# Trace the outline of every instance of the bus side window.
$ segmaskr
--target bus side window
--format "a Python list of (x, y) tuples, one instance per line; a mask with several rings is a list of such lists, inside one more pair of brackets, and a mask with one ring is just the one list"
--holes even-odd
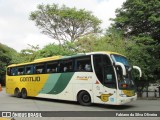
[(86, 57), (77, 58), (76, 61), (76, 71), (83, 71), (88, 72), (92, 72), (91, 60), (90, 56), (86, 56)]
[(35, 72), (33, 73), (37, 74), (41, 74), (45, 73), (45, 64), (37, 64), (35, 67)]
[(19, 67), (18, 70), (18, 75), (23, 75), (24, 73), (24, 67)]
[(16, 75), (16, 69), (14, 68), (7, 68), (7, 75), (11, 76)]
[(46, 72), (49, 73), (56, 73), (57, 71), (58, 62), (54, 61), (55, 62), (51, 62), (47, 63), (47, 68)]
[(26, 73), (24, 74), (33, 74), (33, 66), (31, 64), (30, 66), (26, 66)]
[(59, 62), (57, 66), (57, 72), (60, 73), (64, 72), (64, 68), (63, 63)]
[(67, 59), (69, 60), (64, 60), (63, 63), (63, 71), (66, 72), (73, 72), (73, 60), (71, 59)]
[(17, 68), (11, 68), (11, 74), (12, 76), (17, 75)]

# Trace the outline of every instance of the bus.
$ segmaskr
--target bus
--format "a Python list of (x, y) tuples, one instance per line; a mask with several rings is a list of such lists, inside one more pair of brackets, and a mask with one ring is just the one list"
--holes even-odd
[(126, 57), (118, 53), (105, 51), (103, 52), (98, 52), (82, 53), (70, 56), (56, 56), (34, 60), (34, 61), (26, 63), (8, 65), (6, 75), (6, 93), (11, 94), (19, 98), (35, 97), (54, 99), (64, 100), (71, 101), (78, 101), (82, 105), (89, 105), (92, 103), (108, 104), (115, 105), (121, 105), (133, 101), (137, 99), (136, 86), (132, 74), (133, 69), (138, 69), (141, 78), (142, 73), (140, 68), (137, 66), (131, 66), (128, 61)]

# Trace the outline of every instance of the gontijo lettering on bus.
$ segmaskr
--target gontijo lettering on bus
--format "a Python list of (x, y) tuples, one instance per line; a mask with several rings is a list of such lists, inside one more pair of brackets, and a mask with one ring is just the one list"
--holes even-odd
[(36, 77), (20, 77), (20, 82), (39, 82), (40, 81), (40, 77), (38, 76), (34, 76)]

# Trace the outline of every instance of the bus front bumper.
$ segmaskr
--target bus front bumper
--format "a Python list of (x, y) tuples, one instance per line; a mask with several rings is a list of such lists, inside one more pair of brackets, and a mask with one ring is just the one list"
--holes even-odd
[(121, 105), (124, 104), (134, 101), (138, 100), (137, 99), (137, 95), (130, 97), (119, 97), (118, 102), (117, 100), (117, 105)]

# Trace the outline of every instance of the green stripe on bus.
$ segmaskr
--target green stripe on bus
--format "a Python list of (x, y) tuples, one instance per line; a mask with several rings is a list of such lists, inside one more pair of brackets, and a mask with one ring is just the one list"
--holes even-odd
[(55, 85), (54, 88), (47, 94), (58, 94), (62, 92), (66, 87), (71, 79), (74, 73), (74, 72), (70, 73), (62, 73)]
[(70, 73), (59, 73), (51, 75), (49, 77), (43, 88), (40, 93), (51, 94), (58, 94), (62, 92), (66, 87), (71, 79), (74, 73), (74, 72)]
[(61, 77), (61, 73), (55, 73), (57, 74), (53, 74), (49, 75), (49, 76), (45, 84), (40, 92), (40, 93), (44, 93), (45, 94), (50, 92), (55, 86), (57, 82), (57, 80), (59, 80), (60, 75)]

